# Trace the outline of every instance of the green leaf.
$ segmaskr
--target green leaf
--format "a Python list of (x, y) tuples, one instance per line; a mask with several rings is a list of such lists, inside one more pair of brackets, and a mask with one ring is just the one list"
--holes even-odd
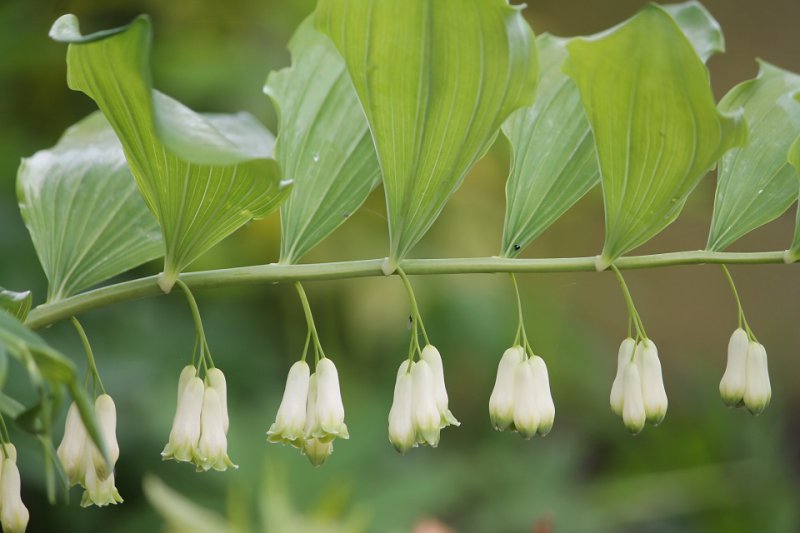
[(167, 485), (154, 475), (146, 474), (143, 481), (143, 488), (144, 494), (150, 504), (165, 521), (169, 531), (177, 533), (233, 533), (235, 530), (229, 522), (224, 517), (193, 502)]
[(95, 112), (66, 130), (54, 148), (40, 151), (21, 162), (17, 178), (17, 192), (22, 216), (30, 233), (41, 264), (49, 281), (48, 301), (55, 301), (69, 296), (162, 255), (164, 248), (158, 225), (139, 194), (134, 180), (127, 166), (121, 144), (101, 112)]
[(690, 42), (672, 17), (658, 5), (650, 4), (626, 23), (593, 39), (573, 39), (567, 46), (569, 55), (563, 69), (576, 83), (594, 135), (601, 172), (605, 205), (605, 245), (597, 263), (598, 270), (606, 269), (616, 258), (649, 240), (677, 218), (688, 196), (707, 172), (730, 147), (742, 145), (746, 138), (746, 126), (740, 115), (734, 116), (720, 113), (715, 105), (706, 68)]
[[(796, 224), (793, 242), (790, 248), (786, 253), (785, 259), (788, 264), (800, 260), (800, 203), (798, 203)], [(788, 156), (788, 160), (795, 168), (798, 173), (800, 173), (800, 136), (798, 136), (790, 148)], [(800, 101), (800, 92), (795, 94), (796, 106)]]
[(0, 309), (4, 309), (21, 321), (25, 320), (31, 308), (32, 302), (32, 293), (29, 291), (17, 292), (4, 289), (0, 286)]
[(301, 24), (289, 44), (292, 55), (292, 67), (270, 74), (263, 91), (271, 97), (280, 117), (279, 135), (276, 142), (275, 155), (286, 178), (293, 180), (292, 192), (281, 206), (281, 263), (294, 263), (332, 232), (360, 207), (370, 193), (380, 182), (380, 169), (368, 125), (343, 61), (334, 46), (327, 37), (314, 29), (311, 18)]
[(723, 250), (743, 235), (773, 220), (786, 211), (798, 197), (798, 174), (796, 169), (787, 162), (786, 154), (800, 127), (800, 108), (793, 99), (793, 94), (800, 89), (800, 76), (761, 61), (757, 78), (738, 84), (720, 101), (719, 108), (723, 111), (733, 111), (742, 107), (749, 128), (748, 143), (743, 147), (727, 152), (720, 161), (718, 171), (718, 183), (707, 249), (713, 251)]
[[(581, 103), (577, 87), (560, 69), (567, 56), (566, 47), (567, 41), (546, 34), (537, 38), (541, 67), (541, 75), (534, 105), (517, 111), (503, 124), (503, 131), (512, 147), (512, 164), (506, 188), (507, 205), (501, 254), (507, 257), (515, 257), (599, 181), (599, 171), (593, 137)], [(704, 61), (715, 52), (724, 50), (724, 43), (719, 24), (699, 3), (692, 1), (664, 7), (677, 22)]]
[(501, 124), (515, 109), (532, 104), (538, 75), (538, 64), (533, 34), (517, 7), (513, 7), (503, 0), (322, 0), (317, 5), (316, 20), (317, 27), (331, 37), (344, 59), (369, 123), (381, 165), (389, 215), (390, 251), (386, 270), (391, 271), (428, 230), (468, 171), (491, 145)]
[(592, 188), (600, 180), (593, 138), (575, 84), (561, 72), (561, 66), (566, 56), (566, 40), (544, 34), (536, 39), (541, 67), (541, 76), (534, 105), (514, 112), (501, 127), (511, 146), (512, 156), (510, 172), (506, 187), (507, 202), (501, 254), (506, 257), (514, 257)]
[[(99, 449), (105, 453), (105, 445), (101, 438), (94, 412), (93, 406), (85, 392), (78, 382), (75, 367), (72, 361), (50, 346), (40, 337), (7, 312), (0, 308), (0, 346), (27, 368), (40, 395), (40, 406), (50, 401), (43, 396), (49, 394), (42, 383), (35, 382), (45, 378), (53, 388), (66, 385), (79, 410), (83, 422), (90, 436)], [(50, 424), (46, 421), (45, 428)]]
[[(86, 36), (80, 34), (77, 18), (66, 14), (54, 23), (50, 35), (56, 40), (70, 43), (67, 54), (68, 84), (70, 88), (84, 92), (95, 101), (119, 137), (132, 173), (146, 202), (161, 226), (166, 250), (164, 271), (158, 280), (162, 290), (168, 292), (183, 269), (218, 242), (250, 220), (265, 216), (278, 205), (288, 191), (286, 184), (280, 182), (278, 165), (270, 156), (272, 142), (269, 133), (247, 114), (240, 114), (222, 119), (199, 115), (168, 96), (152, 89), (149, 62), (151, 27), (149, 18), (140, 15), (127, 27)], [(260, 140), (241, 145), (236, 142), (249, 134), (256, 134)]]

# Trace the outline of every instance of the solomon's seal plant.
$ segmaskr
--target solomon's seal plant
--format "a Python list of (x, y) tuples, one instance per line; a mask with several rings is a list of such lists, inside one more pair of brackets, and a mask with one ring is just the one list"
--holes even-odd
[[(783, 251), (726, 253), (732, 242), (783, 214), (797, 199), (800, 188), (800, 76), (761, 61), (757, 78), (738, 84), (717, 104), (711, 92), (707, 58), (725, 48), (720, 26), (698, 2), (646, 7), (626, 22), (596, 35), (567, 38), (534, 36), (519, 7), (500, 0), (319, 0), (315, 12), (299, 26), (290, 43), (291, 67), (269, 74), (263, 89), (280, 116), (276, 136), (249, 114), (200, 114), (154, 88), (150, 69), (151, 23), (146, 14), (119, 28), (83, 35), (73, 14), (55, 20), (49, 36), (66, 45), (67, 86), (90, 97), (99, 109), (67, 129), (56, 145), (22, 160), (16, 181), (20, 210), (48, 282), (46, 300), (33, 308), (31, 292), (0, 289), (0, 383), (5, 383), (5, 361), (11, 357), (23, 367), (39, 402), (28, 407), (3, 393), (0, 404), (0, 518), (4, 531), (24, 531), (28, 518), (7, 420), (37, 436), (45, 456), (48, 496), (55, 501), (57, 480), (85, 488), (81, 505), (120, 504), (113, 470), (118, 457), (116, 408), (102, 381), (88, 337), (76, 316), (104, 305), (179, 289), (187, 299), (196, 332), (195, 349), (178, 377), (175, 414), (161, 457), (191, 463), (199, 471), (232, 469), (228, 448), (228, 387), (237, 385), (215, 366), (192, 289), (243, 284), (292, 283), (305, 313), (307, 332), (303, 354), (288, 370), (285, 391), (265, 440), (296, 447), (317, 467), (331, 455), (335, 439), (349, 439), (338, 368), (324, 352), (302, 281), (370, 276), (396, 276), (406, 290), (411, 310), (409, 350), (398, 369), (388, 416), (389, 441), (401, 454), (418, 445), (437, 447), (444, 427), (458, 426), (447, 392), (443, 358), (424, 327), (410, 278), (428, 274), (510, 273), (518, 318), (516, 336), (501, 357), (489, 403), (490, 425), (530, 438), (553, 430), (556, 412), (546, 360), (535, 353), (527, 336), (516, 275), (535, 272), (602, 271), (618, 280), (629, 317), (628, 331), (617, 352), (617, 372), (611, 384), (610, 407), (632, 434), (664, 421), (668, 402), (658, 350), (647, 332), (622, 273), (624, 269), (719, 263), (738, 304), (738, 325), (728, 345), (728, 363), (718, 389), (725, 403), (760, 414), (771, 399), (766, 350), (752, 332), (727, 264), (795, 263), (800, 257), (800, 223)], [(499, 256), (480, 258), (408, 259), (467, 174), (502, 132), (512, 149)], [(516, 257), (567, 210), (600, 183), (606, 220), (604, 245), (593, 257), (522, 259)], [(354, 212), (382, 184), (388, 218), (386, 258), (299, 265), (300, 260)], [(193, 262), (236, 229), (277, 209), (281, 220), (280, 255), (273, 264), (187, 273)], [(694, 188), (716, 167), (717, 187), (706, 248), (698, 251), (629, 255), (677, 219)], [(88, 370), (83, 386), (74, 363), (33, 331), (70, 318), (84, 347)], [(153, 276), (97, 287), (117, 275), (163, 256), (163, 271)], [(71, 397), (61, 444), (54, 450), (52, 430), (64, 389)]]

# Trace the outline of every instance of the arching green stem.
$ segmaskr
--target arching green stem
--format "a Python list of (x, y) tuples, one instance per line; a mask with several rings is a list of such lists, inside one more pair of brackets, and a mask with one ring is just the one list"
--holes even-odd
[[(614, 273), (621, 287), (626, 304), (628, 308), (629, 318), (633, 323), (637, 332), (637, 340), (648, 338), (640, 316), (634, 305), (632, 297), (625, 281), (619, 270), (613, 263), (610, 268)], [(630, 325), (629, 327), (629, 336), (630, 334)]]
[(96, 364), (92, 349), (84, 329), (76, 317), (72, 317), (71, 320), (80, 337), (86, 354), (88, 367), (89, 370), (94, 379), (94, 383), (99, 387), (104, 395), (106, 392), (102, 383)]
[[(308, 332), (312, 339), (315, 353), (315, 362), (318, 362), (320, 358), (325, 358), (325, 355), (321, 345), (308, 300), (303, 287), (299, 282), (295, 282), (294, 285), (301, 301), (307, 324)], [(304, 352), (302, 360), (305, 360), (305, 349)]]
[(178, 279), (175, 283), (184, 293), (191, 311), (195, 327), (197, 340), (199, 340), (200, 354), (200, 359), (199, 363), (202, 364), (205, 369), (214, 368), (214, 364), (206, 338), (198, 306), (194, 297), (190, 289), (182, 280)]
[(509, 273), (510, 278), (513, 286), (516, 300), (516, 305), (518, 317), (518, 326), (516, 336), (514, 341), (515, 345), (520, 345), (524, 348), (526, 357), (534, 353), (529, 343), (525, 327), (520, 292), (514, 273)]
[(430, 344), (430, 342), (419, 311), (413, 289), (403, 269), (398, 267), (397, 272), (401, 279), (406, 290), (412, 310), (412, 341), (418, 351), (419, 351), (419, 346), (417, 337), (419, 332), (421, 332), (426, 344)]
[(750, 328), (745, 316), (739, 295), (737, 289), (730, 273), (726, 265), (722, 264), (721, 267), (728, 281), (738, 308), (738, 327), (742, 329), (743, 325), (749, 337), (752, 341), (758, 342), (757, 339)]

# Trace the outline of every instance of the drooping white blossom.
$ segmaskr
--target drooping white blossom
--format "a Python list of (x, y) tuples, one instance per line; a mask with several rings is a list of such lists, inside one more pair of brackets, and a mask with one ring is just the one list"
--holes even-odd
[(405, 359), (398, 369), (392, 404), (388, 417), (389, 433), (389, 439), (391, 443), (398, 452), (404, 453), (416, 445), (416, 433), (412, 415), (413, 399), (413, 382), (411, 374), (411, 362)]
[(489, 400), (489, 412), (492, 425), (499, 430), (506, 430), (513, 424), (514, 398), (514, 388), (516, 368), (523, 361), (524, 353), (521, 346), (513, 346), (505, 351), (499, 363), (495, 384)]
[(642, 430), (646, 421), (646, 415), (642, 393), (642, 384), (638, 365), (634, 360), (626, 364), (623, 376), (623, 410), (622, 417), (625, 425), (631, 433), (636, 434)]
[(307, 423), (306, 417), (310, 378), (310, 370), (306, 361), (298, 361), (290, 368), (281, 403), (277, 413), (276, 419), (267, 433), (269, 442), (280, 442), (298, 447), (302, 447)]
[(514, 375), (513, 418), (514, 427), (524, 439), (529, 439), (536, 435), (540, 421), (540, 409), (537, 400), (536, 385), (537, 385), (533, 367), (526, 360), (516, 366)]
[(217, 392), (220, 402), (223, 421), (224, 432), (227, 434), (229, 427), (229, 421), (227, 399), (227, 387), (226, 380), (222, 371), (215, 367), (208, 370), (205, 377), (206, 379), (206, 386), (213, 388)]
[(102, 394), (95, 399), (95, 414), (100, 434), (108, 456), (109, 464), (91, 440), (89, 440), (87, 445), (91, 449), (92, 461), (92, 465), (95, 470), (98, 479), (103, 481), (113, 473), (114, 466), (119, 457), (119, 448), (116, 436), (116, 412), (115, 405), (112, 398), (107, 394)]
[(422, 349), (420, 358), (428, 364), (432, 372), (435, 401), (440, 414), (440, 427), (443, 428), (449, 425), (459, 426), (460, 422), (453, 415), (449, 408), (449, 400), (444, 377), (442, 358), (438, 350), (433, 346), (429, 344)]
[(668, 400), (664, 386), (661, 366), (656, 346), (650, 339), (644, 339), (637, 347), (635, 358), (638, 366), (642, 383), (642, 396), (647, 422), (656, 425), (663, 421), (668, 407)]
[(339, 385), (338, 372), (333, 362), (328, 358), (322, 358), (317, 364), (315, 369), (316, 381), (316, 401), (310, 408), (315, 409), (316, 424), (311, 435), (324, 441), (329, 441), (336, 437), (347, 439), (349, 435), (344, 419), (345, 414)]
[(745, 391), (747, 370), (747, 357), (749, 346), (749, 339), (745, 330), (741, 328), (737, 328), (731, 336), (728, 344), (727, 359), (727, 365), (719, 386), (720, 395), (725, 403), (733, 408), (740, 405), (743, 401)]
[(622, 341), (618, 352), (617, 369), (615, 378), (613, 382), (610, 397), (610, 405), (613, 412), (618, 416), (622, 416), (623, 408), (623, 391), (624, 371), (628, 363), (633, 359), (634, 351), (636, 344), (633, 338), (628, 337)]
[(767, 406), (771, 399), (771, 388), (768, 370), (767, 354), (764, 346), (757, 342), (751, 341), (748, 345), (746, 371), (746, 383), (743, 397), (743, 401), (748, 410), (753, 414), (760, 414)]
[(199, 470), (207, 471), (212, 468), (219, 471), (224, 471), (229, 467), (238, 468), (229, 458), (227, 452), (227, 439), (225, 431), (222, 403), (217, 390), (210, 386), (206, 386), (204, 392), (201, 415), (201, 433), (194, 457), (194, 462)]
[(537, 406), (539, 410), (539, 422), (537, 432), (540, 436), (544, 436), (548, 434), (552, 428), (554, 422), (555, 412), (555, 406), (552, 397), (549, 384), (549, 377), (546, 364), (542, 358), (538, 356), (533, 356), (525, 363), (531, 366), (534, 377), (536, 401)]
[(433, 375), (430, 367), (426, 361), (421, 360), (414, 363), (411, 370), (413, 398), (412, 405), (412, 418), (415, 428), (416, 442), (420, 444), (425, 443), (433, 447), (438, 446), (440, 435), (440, 424), (441, 416), (437, 407), (433, 382)]
[(5, 442), (5, 455), (0, 454), (3, 458), (0, 467), (0, 522), (4, 533), (22, 533), (26, 530), (29, 519), (29, 512), (21, 498), (21, 481), (19, 472), (16, 462), (16, 450), (12, 444)]
[(61, 442), (57, 450), (57, 455), (61, 463), (70, 485), (83, 484), (86, 464), (85, 458), (88, 436), (77, 406), (73, 401), (68, 410), (66, 420), (64, 434)]
[(326, 441), (316, 438), (311, 438), (304, 441), (301, 449), (303, 454), (306, 455), (312, 465), (319, 468), (331, 454), (333, 450), (333, 441), (331, 440)]
[(93, 466), (91, 455), (87, 454), (85, 458), (87, 462), (84, 483), (85, 490), (82, 497), (81, 506), (86, 507), (93, 505), (100, 507), (108, 505), (113, 505), (124, 502), (115, 486), (115, 480), (113, 472), (108, 475), (105, 479), (100, 479), (96, 470)]
[(196, 455), (201, 431), (201, 416), (205, 386), (202, 380), (198, 377), (191, 377), (187, 382), (184, 390), (179, 399), (168, 442), (161, 454), (164, 460), (173, 459), (177, 461), (191, 462)]

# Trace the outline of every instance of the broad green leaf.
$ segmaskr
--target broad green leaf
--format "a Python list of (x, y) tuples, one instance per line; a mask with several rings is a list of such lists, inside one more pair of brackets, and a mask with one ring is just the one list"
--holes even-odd
[(718, 105), (721, 111), (733, 111), (742, 107), (749, 129), (748, 142), (745, 146), (727, 152), (720, 161), (718, 171), (718, 183), (707, 249), (714, 251), (723, 250), (743, 235), (775, 219), (787, 210), (798, 199), (798, 171), (787, 161), (786, 154), (800, 127), (800, 108), (793, 99), (793, 93), (800, 90), (800, 76), (761, 61), (758, 77), (735, 86)]
[(424, 235), (471, 167), (490, 147), (502, 123), (514, 110), (532, 104), (538, 75), (538, 62), (533, 34), (518, 8), (501, 0), (320, 0), (316, 13), (316, 26), (330, 36), (343, 56), (368, 121), (381, 165), (389, 217), (390, 251), (386, 271), (393, 271), (397, 264)]
[[(798, 203), (795, 233), (792, 245), (786, 254), (786, 262), (791, 263), (800, 260), (800, 202)], [(790, 148), (788, 158), (789, 162), (793, 165), (798, 173), (800, 173), (800, 136), (798, 136)], [(800, 93), (795, 94), (796, 105), (800, 105)]]
[(625, 23), (594, 39), (572, 39), (567, 46), (569, 55), (563, 69), (576, 83), (594, 135), (600, 167), (605, 206), (605, 245), (597, 263), (598, 270), (605, 269), (618, 257), (647, 241), (666, 227), (678, 216), (688, 196), (707, 172), (730, 147), (742, 145), (746, 138), (746, 126), (740, 115), (732, 116), (717, 111), (710, 87), (708, 72), (693, 46), (672, 17), (658, 5), (651, 4)]
[[(51, 36), (56, 40), (70, 43), (67, 54), (68, 84), (70, 88), (84, 92), (97, 103), (120, 139), (130, 168), (145, 201), (160, 224), (165, 243), (165, 267), (158, 284), (168, 293), (182, 270), (211, 247), (250, 220), (265, 216), (279, 204), (289, 189), (279, 181), (279, 167), (271, 157), (271, 136), (248, 115), (240, 114), (223, 119), (199, 115), (168, 96), (152, 89), (149, 62), (151, 27), (149, 18), (141, 15), (126, 27), (86, 36), (80, 34), (77, 18), (66, 14), (53, 25)], [(259, 136), (262, 142), (239, 142), (248, 132)]]
[(502, 129), (511, 146), (512, 158), (509, 176), (506, 186), (506, 210), (501, 254), (506, 257), (514, 257), (592, 188), (600, 180), (593, 139), (575, 83), (560, 71), (566, 55), (565, 40), (545, 34), (536, 38), (541, 68), (541, 76), (534, 105), (514, 112), (503, 125)]
[(312, 19), (306, 19), (288, 44), (292, 54), (292, 66), (269, 75), (264, 90), (271, 98), (281, 117), (275, 155), (286, 178), (293, 181), (292, 191), (281, 207), (281, 263), (294, 263), (340, 225), (364, 202), (371, 191), (380, 181), (380, 169), (368, 125), (343, 61), (334, 46), (327, 37), (314, 29)]
[(32, 293), (29, 291), (17, 292), (4, 289), (0, 286), (0, 309), (4, 309), (16, 318), (21, 321), (25, 320), (31, 308), (32, 302)]
[(129, 170), (119, 141), (102, 113), (96, 112), (67, 129), (54, 148), (40, 151), (21, 162), (17, 178), (17, 192), (22, 216), (30, 233), (41, 264), (49, 281), (48, 302), (69, 296), (162, 255), (164, 248), (157, 222), (138, 193), (136, 184)]
[[(65, 385), (79, 409), (80, 414), (89, 434), (99, 449), (104, 450), (105, 446), (101, 439), (95, 416), (93, 407), (84, 389), (79, 385), (75, 367), (72, 361), (50, 346), (40, 337), (35, 333), (27, 328), (13, 316), (0, 308), (0, 349), (4, 348), (7, 353), (17, 359), (21, 364), (27, 368), (30, 375), (43, 378), (54, 388)], [(44, 391), (48, 398), (40, 398), (43, 404), (50, 401), (49, 396), (52, 393)]]
[(235, 530), (229, 522), (222, 516), (204, 507), (193, 502), (167, 485), (157, 477), (147, 474), (143, 481), (143, 488), (144, 494), (150, 504), (165, 521), (169, 531), (176, 533), (233, 533)]
[[(566, 41), (546, 34), (536, 39), (541, 65), (541, 75), (534, 105), (514, 112), (503, 125), (503, 130), (512, 147), (512, 164), (506, 188), (507, 205), (501, 254), (507, 257), (514, 257), (556, 220), (600, 180), (594, 143), (589, 124), (584, 113), (577, 87), (560, 69), (567, 56)], [(664, 7), (677, 22), (704, 61), (712, 54), (724, 49), (723, 37), (718, 23), (698, 2), (692, 1)]]

